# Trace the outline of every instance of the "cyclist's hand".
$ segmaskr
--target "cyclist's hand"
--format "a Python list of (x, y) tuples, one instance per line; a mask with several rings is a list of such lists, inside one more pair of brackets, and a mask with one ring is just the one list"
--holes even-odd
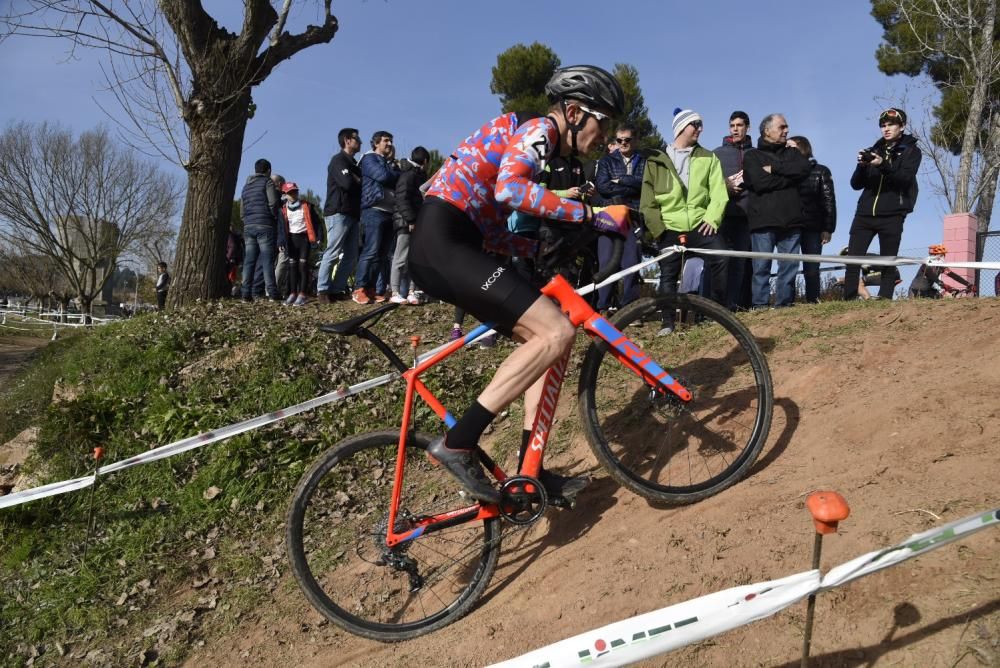
[(600, 232), (616, 234), (626, 238), (630, 232), (629, 217), (629, 208), (625, 205), (612, 205), (605, 207), (596, 207), (592, 208), (594, 215), (590, 225)]

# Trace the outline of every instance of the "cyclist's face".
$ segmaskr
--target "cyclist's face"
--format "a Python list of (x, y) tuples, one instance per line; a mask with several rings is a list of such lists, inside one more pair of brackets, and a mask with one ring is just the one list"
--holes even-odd
[(583, 128), (577, 135), (577, 148), (580, 153), (588, 153), (596, 148), (605, 144), (607, 135), (608, 127), (610, 124), (610, 118), (606, 116), (600, 120), (593, 114), (587, 114), (587, 121)]

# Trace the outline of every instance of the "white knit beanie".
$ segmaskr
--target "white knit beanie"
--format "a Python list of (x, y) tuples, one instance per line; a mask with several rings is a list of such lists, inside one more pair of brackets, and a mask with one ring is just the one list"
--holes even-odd
[(675, 108), (672, 126), (675, 140), (686, 126), (695, 121), (701, 121), (702, 117), (695, 111), (688, 109)]

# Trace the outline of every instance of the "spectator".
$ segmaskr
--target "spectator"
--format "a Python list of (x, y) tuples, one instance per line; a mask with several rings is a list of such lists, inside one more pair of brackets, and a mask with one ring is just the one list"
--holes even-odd
[(376, 131), (371, 141), (372, 150), (364, 155), (359, 163), (362, 176), (361, 222), (363, 230), (363, 246), (355, 280), (355, 289), (351, 299), (360, 304), (382, 303), (387, 299), (388, 281), (390, 277), (389, 268), (393, 251), (392, 216), (394, 208), (394, 188), (400, 172), (391, 162), (394, 153), (393, 136), (385, 131)]
[[(338, 141), (342, 150), (332, 157), (328, 166), (326, 199), (323, 211), (327, 227), (327, 245), (322, 257), (317, 283), (318, 301), (324, 303), (350, 298), (346, 280), (354, 271), (358, 259), (360, 230), (359, 221), (361, 210), (361, 172), (354, 157), (360, 151), (361, 143), (357, 128), (343, 128), (338, 134)], [(339, 259), (336, 271), (331, 280), (332, 265)]]
[[(644, 214), (646, 229), (661, 248), (680, 243), (680, 235), (686, 235), (686, 247), (723, 250), (718, 230), (728, 198), (721, 163), (715, 154), (703, 148), (697, 141), (703, 128), (702, 117), (694, 111), (676, 109), (673, 122), (674, 141), (664, 152), (652, 151), (647, 155), (642, 185), (640, 210)], [(709, 255), (704, 258), (711, 273), (712, 298), (723, 304), (726, 282), (726, 257), (719, 255)], [(681, 254), (672, 254), (660, 262), (660, 294), (676, 293), (681, 264)], [(663, 312), (663, 326), (658, 335), (668, 335), (674, 330), (673, 313)]]
[[(945, 271), (945, 267), (923, 264), (919, 268), (908, 289), (908, 293), (911, 298), (940, 298), (941, 294), (936, 286), (942, 285), (941, 276)], [(941, 244), (934, 244), (927, 249), (929, 257), (942, 262), (947, 254), (947, 247)]]
[(166, 299), (171, 279), (170, 275), (167, 271), (167, 264), (161, 260), (157, 265), (158, 271), (158, 276), (155, 286), (157, 301), (157, 311), (163, 311), (165, 307)]
[(231, 228), (227, 236), (226, 249), (227, 279), (230, 284), (230, 296), (235, 297), (240, 296), (237, 292), (244, 256), (244, 242), (243, 237), (238, 230)]
[(244, 227), (245, 251), (244, 257), (242, 295), (244, 301), (252, 301), (251, 292), (255, 268), (258, 263), (262, 266), (266, 295), (273, 301), (281, 301), (276, 285), (273, 260), (276, 242), (276, 232), (281, 236), (279, 245), (284, 245), (283, 232), (285, 227), (277, 225), (280, 200), (273, 182), (270, 177), (271, 165), (266, 159), (260, 159), (255, 162), (255, 173), (248, 178), (241, 195), (241, 204)]
[[(830, 170), (815, 160), (810, 142), (805, 136), (795, 136), (788, 139), (788, 145), (799, 150), (810, 162), (811, 168), (808, 177), (799, 182), (799, 192), (803, 210), (804, 224), (801, 234), (801, 252), (807, 255), (820, 255), (825, 244), (829, 243), (836, 228), (836, 207), (834, 186)], [(818, 262), (803, 262), (806, 303), (819, 303), (820, 285), (820, 270)]]
[(410, 281), (408, 266), (409, 236), (413, 229), (424, 198), (419, 187), (428, 180), (427, 168), (431, 156), (425, 147), (417, 146), (411, 153), (410, 159), (401, 161), (400, 174), (395, 187), (395, 210), (393, 216), (396, 239), (391, 269), (390, 281), (392, 295), (390, 299), (395, 303), (405, 303), (416, 305), (420, 303), (416, 288)]
[[(287, 256), (284, 248), (279, 246), (274, 263), (275, 278), (278, 296), (283, 296), (287, 295)], [(258, 263), (255, 273), (253, 288), (253, 297), (259, 297), (265, 294), (264, 278), (262, 265)], [(279, 197), (279, 206), (283, 205), (285, 197), (282, 193), (282, 188), (285, 183), (285, 178), (278, 174), (272, 174), (271, 178)]]
[[(880, 114), (879, 121), (882, 137), (873, 146), (858, 153), (856, 168), (851, 178), (852, 189), (861, 191), (849, 238), (849, 256), (865, 255), (873, 238), (877, 235), (879, 240), (879, 255), (884, 256), (895, 256), (899, 249), (905, 216), (913, 210), (918, 192), (916, 177), (922, 156), (914, 136), (905, 134), (906, 114), (902, 109), (890, 108)], [(848, 265), (845, 274), (844, 300), (851, 300), (859, 297), (856, 288), (860, 271), (857, 265)], [(882, 299), (892, 299), (895, 284), (892, 272), (882, 271), (878, 297)]]
[[(288, 279), (289, 259), (287, 253), (287, 249), (283, 246), (279, 244), (275, 266), (275, 280), (279, 296), (285, 296), (290, 292)], [(282, 175), (276, 174), (272, 174), (271, 178), (278, 193), (280, 202), (279, 206), (283, 206), (286, 199), (283, 188), (287, 180)]]
[(311, 246), (317, 241), (316, 229), (321, 220), (311, 203), (300, 199), (298, 185), (293, 182), (286, 182), (281, 189), (285, 197), (285, 203), (281, 211), (286, 243), (284, 247), (289, 263), (289, 294), (284, 304), (302, 306), (306, 304), (309, 285), (309, 268), (308, 263)]
[[(615, 133), (614, 148), (598, 162), (596, 177), (597, 190), (603, 204), (624, 204), (637, 211), (639, 207), (646, 159), (638, 151), (638, 136), (634, 127), (622, 124)], [(639, 228), (636, 235), (626, 239), (619, 268), (624, 269), (638, 264), (641, 258), (641, 246), (640, 241), (643, 231)], [(638, 298), (640, 276), (636, 272), (622, 279), (622, 294), (619, 305), (624, 306)], [(613, 241), (606, 235), (600, 235), (597, 246), (599, 270), (604, 271), (612, 259)], [(609, 308), (615, 285), (609, 285), (598, 290), (597, 310), (605, 310)]]
[[(729, 122), (729, 134), (723, 140), (723, 144), (713, 151), (720, 159), (725, 177), (729, 198), (719, 231), (726, 249), (737, 251), (750, 251), (751, 247), (749, 226), (747, 217), (748, 195), (744, 181), (744, 154), (754, 147), (748, 133), (750, 119), (745, 111), (732, 111)], [(749, 258), (729, 257), (727, 267), (726, 306), (732, 310), (747, 309), (751, 306), (750, 292), (751, 273)]]
[[(810, 163), (798, 150), (787, 147), (788, 123), (782, 114), (768, 114), (759, 125), (761, 134), (756, 149), (748, 150), (744, 157), (744, 184), (749, 191), (748, 216), (752, 251), (771, 254), (776, 248), (779, 253), (796, 254), (800, 253), (800, 234), (803, 223), (802, 206), (797, 184), (810, 172)], [(752, 304), (754, 309), (766, 308), (770, 301), (771, 259), (753, 259)], [(781, 307), (791, 306), (794, 302), (796, 277), (799, 263), (795, 261), (779, 261), (776, 283), (775, 305)]]

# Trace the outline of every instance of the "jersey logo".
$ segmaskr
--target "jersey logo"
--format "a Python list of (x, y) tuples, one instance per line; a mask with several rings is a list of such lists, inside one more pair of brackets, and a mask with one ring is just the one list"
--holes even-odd
[(483, 291), (487, 291), (505, 271), (505, 268), (502, 266), (497, 268), (491, 276), (482, 284), (481, 288)]
[(530, 144), (530, 147), (535, 153), (538, 162), (544, 161), (549, 152), (549, 145), (547, 136), (543, 134), (538, 140)]

